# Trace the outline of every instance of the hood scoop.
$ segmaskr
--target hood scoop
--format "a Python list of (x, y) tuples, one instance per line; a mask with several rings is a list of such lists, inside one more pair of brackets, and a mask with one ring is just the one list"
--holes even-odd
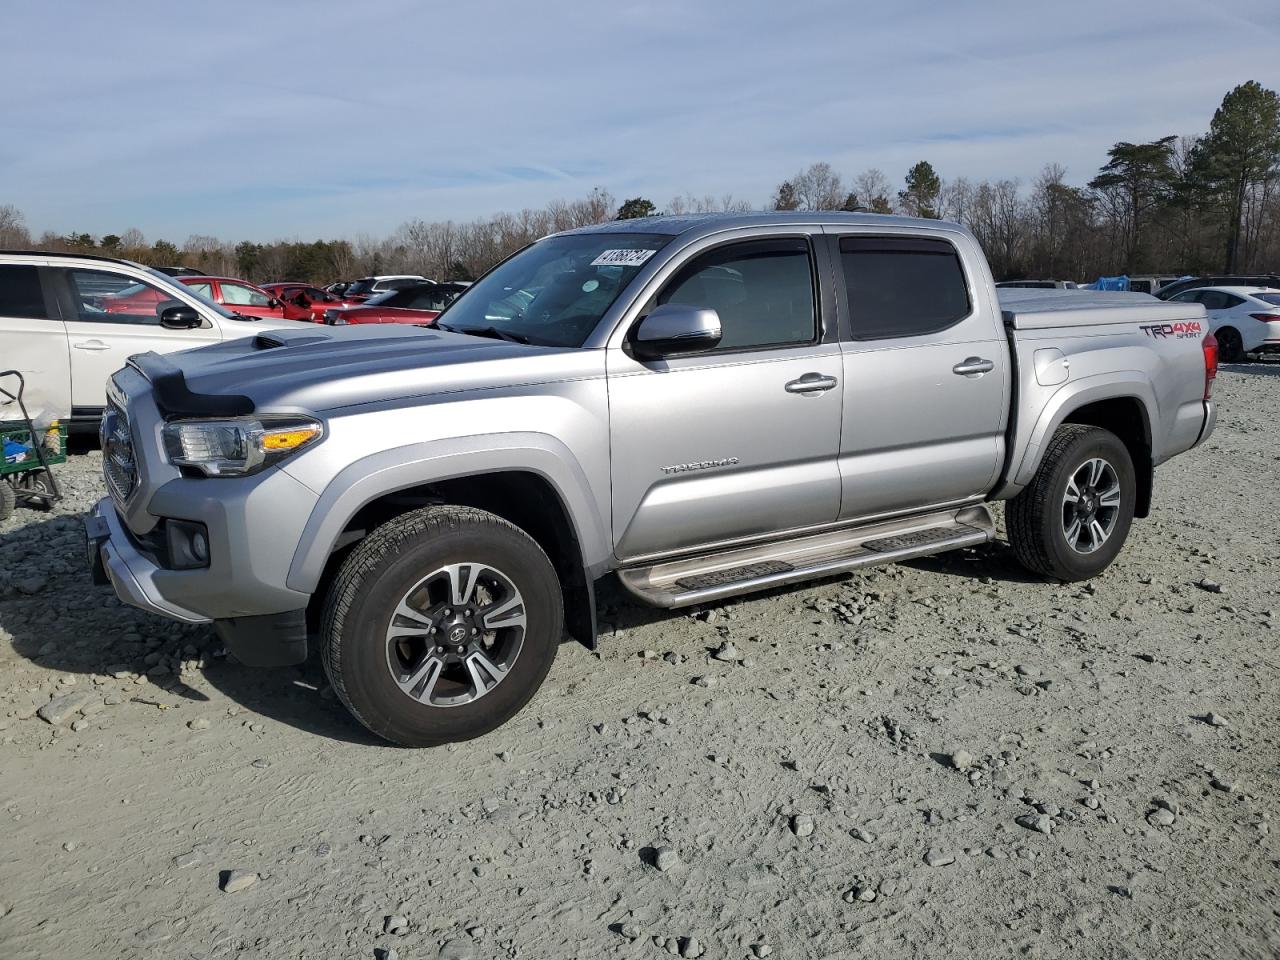
[(332, 338), (323, 335), (286, 336), (264, 333), (256, 335), (253, 339), (254, 349), (265, 350), (282, 347), (297, 346), (320, 342), (327, 342)]

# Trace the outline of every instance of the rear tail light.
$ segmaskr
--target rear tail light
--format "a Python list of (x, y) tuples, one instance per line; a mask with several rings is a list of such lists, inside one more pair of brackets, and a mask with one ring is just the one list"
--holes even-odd
[(1253, 319), (1264, 322), (1280, 322), (1280, 313), (1252, 313), (1250, 315)]
[(1204, 339), (1202, 345), (1205, 369), (1204, 392), (1203, 400), (1207, 401), (1211, 399), (1211, 393), (1213, 382), (1216, 378), (1218, 370), (1218, 342), (1213, 334), (1209, 333)]

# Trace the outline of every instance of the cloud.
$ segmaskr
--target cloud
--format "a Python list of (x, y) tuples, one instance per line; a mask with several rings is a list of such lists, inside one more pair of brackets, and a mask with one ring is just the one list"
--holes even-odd
[(464, 5), (385, 0), (316, 0), (303, 6), (227, 0), (213, 14), (151, 1), (122, 8), (83, 0), (8, 9), (6, 57), (0, 63), (0, 201), (18, 204), (36, 229), (114, 232), (136, 225), (153, 238), (211, 232), (229, 239), (386, 233), (408, 217), (466, 219), (584, 194), (598, 184), (620, 197), (646, 195), (661, 205), (676, 193), (732, 194), (762, 205), (780, 180), (815, 160), (828, 160), (847, 176), (876, 165), (895, 181), (918, 159), (929, 159), (943, 176), (1032, 178), (1047, 161), (1063, 163), (1076, 183), (1091, 177), (1112, 142), (1203, 131), (1223, 94), (1273, 58), (1277, 30), (1270, 4), (1137, 0), (1128, 4), (1078, 3), (1068, 8), (1009, 2), (801, 3), (547, 0), (535, 5), (478, 0)]

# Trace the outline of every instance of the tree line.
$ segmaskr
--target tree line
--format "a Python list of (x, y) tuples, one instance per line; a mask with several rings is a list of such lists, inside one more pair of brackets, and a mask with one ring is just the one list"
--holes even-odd
[[(1049, 162), (1034, 181), (944, 179), (926, 159), (911, 166), (898, 189), (880, 169), (870, 169), (846, 178), (827, 162), (816, 162), (778, 184), (766, 206), (774, 210), (846, 210), (940, 218), (965, 224), (982, 244), (997, 279), (1038, 278), (1088, 280), (1107, 274), (1184, 274), (1280, 271), (1280, 95), (1252, 80), (1228, 91), (1202, 135), (1167, 135), (1149, 142), (1117, 142), (1087, 186), (1068, 185), (1063, 166)], [(754, 205), (730, 195), (678, 196), (662, 208), (643, 196), (617, 202), (605, 189), (595, 188), (587, 197), (466, 222), (409, 220), (389, 236), (331, 240), (228, 243), (210, 235), (192, 235), (180, 246), (163, 239), (149, 243), (137, 228), (99, 237), (84, 233), (30, 235), (20, 209), (0, 204), (0, 248), (82, 251), (121, 256), (155, 265), (190, 266), (212, 274), (234, 275), (261, 282), (280, 279), (320, 281), (382, 273), (416, 273), (437, 279), (473, 279), (510, 253), (548, 233), (618, 219), (670, 214), (747, 211)]]

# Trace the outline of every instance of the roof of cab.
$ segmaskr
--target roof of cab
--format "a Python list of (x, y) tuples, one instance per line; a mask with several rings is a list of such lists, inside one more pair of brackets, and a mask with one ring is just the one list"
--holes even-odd
[(851, 213), (835, 211), (811, 211), (777, 212), (762, 212), (665, 215), (613, 221), (558, 232), (556, 236), (599, 233), (639, 233), (677, 235), (703, 235), (736, 228), (778, 225), (826, 225), (872, 227), (924, 227), (965, 232), (963, 227), (949, 221), (867, 213)]

